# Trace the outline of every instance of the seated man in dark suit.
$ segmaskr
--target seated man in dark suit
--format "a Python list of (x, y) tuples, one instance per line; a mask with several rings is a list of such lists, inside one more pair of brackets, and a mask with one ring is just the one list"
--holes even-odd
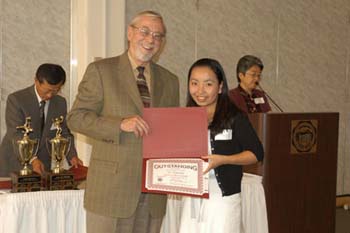
[[(24, 89), (14, 92), (8, 96), (6, 106), (6, 113), (5, 117), (7, 130), (6, 134), (3, 139), (0, 148), (0, 176), (9, 176), (11, 172), (20, 170), (21, 166), (14, 149), (13, 140), (21, 136), (21, 132), (16, 129), (17, 126), (24, 125), (26, 117), (31, 117), (31, 126), (34, 130), (28, 135), (32, 139), (39, 139), (39, 145), (36, 155), (30, 161), (34, 171), (41, 174), (45, 171), (51, 170), (51, 158), (46, 145), (46, 141), (55, 137), (56, 133), (56, 129), (52, 124), (52, 120), (61, 116), (66, 117), (67, 109), (66, 99), (61, 96), (57, 95), (61, 88), (64, 84), (66, 79), (66, 74), (64, 70), (61, 66), (53, 64), (41, 64), (37, 70), (33, 85)], [(62, 137), (71, 137), (71, 142), (70, 151), (68, 152), (67, 159), (72, 166), (82, 165), (82, 161), (77, 157), (77, 153), (74, 144), (74, 138), (67, 126), (65, 119), (62, 123)]]

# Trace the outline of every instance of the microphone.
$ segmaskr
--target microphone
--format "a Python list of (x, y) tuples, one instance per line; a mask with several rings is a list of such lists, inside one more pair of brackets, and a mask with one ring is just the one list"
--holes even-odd
[(259, 90), (260, 89), (262, 91), (271, 102), (279, 111), (283, 113), (284, 112), (280, 106), (267, 94), (257, 80), (256, 84)]

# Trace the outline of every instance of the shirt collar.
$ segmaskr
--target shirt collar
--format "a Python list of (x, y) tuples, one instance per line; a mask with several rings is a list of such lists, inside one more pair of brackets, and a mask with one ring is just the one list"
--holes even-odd
[(239, 85), (241, 84), (238, 84), (238, 88), (241, 95), (245, 96), (249, 96), (249, 94)]
[[(39, 104), (40, 106), (40, 102), (42, 101), (42, 99), (38, 93), (36, 87), (35, 83), (34, 85), (34, 90)], [(47, 103), (50, 101), (48, 100), (44, 101)]]
[(256, 97), (256, 93), (257, 93), (256, 89), (253, 89), (252, 92), (251, 96), (248, 92), (247, 92), (239, 85), (238, 84), (238, 88), (241, 95), (248, 97), (254, 98)]

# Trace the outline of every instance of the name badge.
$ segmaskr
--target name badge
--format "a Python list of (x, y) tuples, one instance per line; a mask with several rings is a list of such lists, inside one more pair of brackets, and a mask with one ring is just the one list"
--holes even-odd
[(232, 138), (232, 130), (230, 129), (226, 129), (224, 130), (219, 134), (216, 135), (214, 139), (217, 140), (231, 140)]
[(257, 97), (259, 98), (254, 98), (254, 103), (257, 104), (264, 104), (265, 102), (263, 97)]

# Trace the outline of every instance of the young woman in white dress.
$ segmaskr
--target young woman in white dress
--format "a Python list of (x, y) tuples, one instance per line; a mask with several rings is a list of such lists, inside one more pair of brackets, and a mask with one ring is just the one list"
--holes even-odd
[(242, 165), (252, 164), (263, 159), (263, 148), (246, 115), (239, 110), (230, 100), (228, 94), (228, 87), (224, 71), (219, 62), (213, 59), (204, 58), (197, 61), (191, 66), (188, 76), (188, 83), (187, 106), (198, 106), (207, 108), (208, 126), (208, 154), (201, 157), (209, 160), (209, 165), (205, 172), (209, 172), (209, 199), (190, 197), (183, 197), (183, 205), (179, 229), (179, 233), (241, 233), (241, 193)]

